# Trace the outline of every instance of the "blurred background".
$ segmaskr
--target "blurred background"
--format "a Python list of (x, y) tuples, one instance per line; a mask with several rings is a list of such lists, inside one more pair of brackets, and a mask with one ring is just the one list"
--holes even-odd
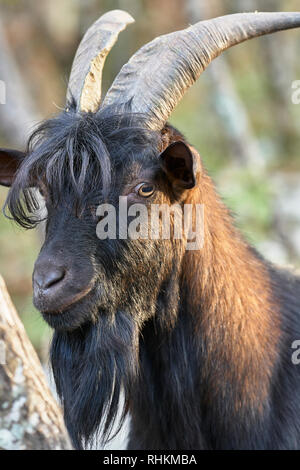
[[(247, 238), (265, 256), (276, 263), (300, 266), (300, 104), (293, 104), (293, 83), (300, 78), (300, 31), (289, 31), (248, 42), (230, 50), (212, 64), (199, 81), (187, 94), (172, 116), (171, 123), (180, 129), (199, 151), (224, 200), (236, 216), (236, 222)], [(0, 145), (23, 149), (29, 134), (39, 121), (59, 112), (64, 106), (67, 81), (73, 57), (83, 33), (98, 16), (108, 10), (118, 8), (126, 10), (135, 17), (136, 23), (121, 34), (120, 39), (107, 60), (104, 75), (104, 93), (120, 68), (141, 45), (159, 35), (183, 28), (202, 19), (231, 13), (249, 11), (298, 11), (300, 0), (75, 0), (0, 0), (0, 79), (6, 83), (6, 104), (0, 104)], [(23, 231), (0, 214), (0, 273), (4, 278), (29, 335), (43, 363), (47, 360), (50, 331), (32, 306), (31, 275), (34, 261), (42, 243), (42, 231)], [(0, 187), (0, 206), (5, 202), (7, 190)]]

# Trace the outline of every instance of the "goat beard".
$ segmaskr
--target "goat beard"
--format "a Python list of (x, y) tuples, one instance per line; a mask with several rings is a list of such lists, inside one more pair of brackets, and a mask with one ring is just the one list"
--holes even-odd
[[(104, 314), (99, 315), (96, 323), (90, 323), (75, 331), (55, 331), (53, 338), (50, 356), (57, 391), (63, 406), (65, 423), (75, 448), (82, 449), (99, 439), (104, 444), (111, 436), (112, 430), (118, 417), (118, 426), (114, 435), (118, 432), (122, 425), (128, 409), (128, 399), (138, 371), (138, 327), (131, 316), (123, 312), (118, 312), (110, 317)], [(120, 417), (120, 395), (123, 388), (124, 392), (124, 401)]]

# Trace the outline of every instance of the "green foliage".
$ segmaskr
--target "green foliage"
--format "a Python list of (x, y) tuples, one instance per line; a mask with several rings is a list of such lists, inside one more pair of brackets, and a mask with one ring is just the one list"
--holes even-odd
[(242, 169), (231, 168), (230, 170), (225, 171), (218, 175), (217, 185), (219, 188), (225, 202), (232, 211), (238, 226), (242, 231), (251, 243), (256, 244), (265, 239), (271, 229), (272, 219), (272, 198), (273, 196), (271, 186), (266, 182), (264, 177), (255, 174), (251, 171)]

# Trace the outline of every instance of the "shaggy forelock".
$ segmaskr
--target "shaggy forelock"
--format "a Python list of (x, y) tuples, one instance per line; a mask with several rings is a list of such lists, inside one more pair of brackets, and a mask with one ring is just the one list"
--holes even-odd
[(78, 212), (93, 201), (98, 202), (100, 198), (106, 199), (113, 189), (114, 179), (114, 171), (117, 167), (130, 159), (135, 152), (139, 152), (141, 159), (146, 152), (148, 157), (156, 153), (159, 146), (159, 133), (151, 131), (143, 126), (144, 118), (140, 115), (125, 114), (119, 115), (113, 108), (105, 109), (105, 112), (76, 114), (71, 106), (58, 116), (42, 123), (33, 133), (28, 142), (27, 155), (20, 168), (8, 195), (4, 210), (6, 215), (10, 214), (13, 219), (24, 228), (34, 228), (41, 220), (39, 212), (40, 206), (35, 188), (43, 186), (47, 188), (52, 205), (57, 205), (70, 200)]

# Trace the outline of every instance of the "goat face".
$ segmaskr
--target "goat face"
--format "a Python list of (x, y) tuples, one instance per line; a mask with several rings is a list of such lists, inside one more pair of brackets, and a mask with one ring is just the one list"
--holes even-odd
[[(38, 187), (46, 203), (47, 217), (45, 241), (35, 265), (33, 277), (34, 304), (51, 326), (57, 329), (72, 330), (88, 322), (97, 322), (98, 317), (103, 314), (113, 316), (119, 310), (130, 312), (139, 325), (155, 314), (157, 302), (162, 284), (168, 282), (171, 275), (176, 277), (175, 268), (184, 250), (182, 240), (173, 240), (171, 231), (169, 240), (151, 240), (146, 234), (146, 239), (120, 238), (118, 229), (121, 222), (120, 195), (130, 212), (132, 204), (141, 204), (148, 209), (154, 204), (165, 204), (169, 206), (176, 202), (181, 202), (186, 189), (195, 185), (193, 155), (187, 145), (181, 142), (170, 145), (161, 153), (166, 144), (166, 134), (147, 131), (136, 124), (135, 117), (105, 117), (90, 115), (79, 117), (69, 112), (42, 125), (32, 137), (30, 151), (23, 161), (8, 198), (8, 206), (16, 220), (25, 225), (37, 223), (34, 214), (25, 214), (20, 198), (20, 191), (24, 190), (26, 206), (34, 212), (33, 191), (26, 189), (29, 185)], [(105, 203), (114, 208), (116, 216), (116, 237), (99, 240), (96, 232), (99, 221), (97, 217), (97, 207)]]

